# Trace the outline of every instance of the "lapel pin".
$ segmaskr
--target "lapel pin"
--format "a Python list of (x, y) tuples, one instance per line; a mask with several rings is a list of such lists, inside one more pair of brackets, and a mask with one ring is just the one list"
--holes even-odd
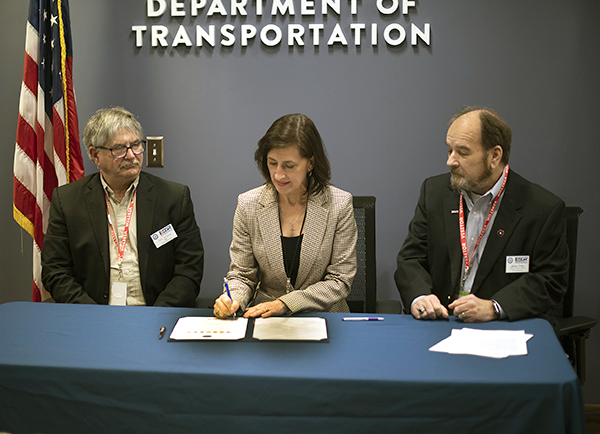
[(505, 232), (503, 232), (505, 231), (501, 229), (497, 231), (497, 233), (498, 237), (503, 237)]
[(459, 210), (451, 210), (451, 214), (458, 214), (459, 212)]

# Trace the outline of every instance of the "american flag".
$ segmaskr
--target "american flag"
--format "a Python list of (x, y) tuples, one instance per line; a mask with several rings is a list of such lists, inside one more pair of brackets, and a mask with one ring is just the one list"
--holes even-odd
[(33, 237), (33, 301), (40, 301), (50, 296), (41, 285), (41, 251), (47, 224), (52, 193), (55, 187), (77, 180), (83, 176), (84, 171), (79, 140), (78, 120), (72, 82), (72, 48), (68, 0), (30, 0), (25, 44), (24, 69), (19, 106), (19, 115), (14, 160), (13, 201), (13, 215), (18, 224)]

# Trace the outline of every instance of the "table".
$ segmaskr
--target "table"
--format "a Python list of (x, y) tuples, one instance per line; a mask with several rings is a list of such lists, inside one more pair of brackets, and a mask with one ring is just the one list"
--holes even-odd
[(466, 326), (456, 319), (422, 322), (405, 315), (383, 315), (385, 321), (341, 321), (348, 314), (322, 313), (312, 315), (326, 317), (330, 342), (171, 342), (157, 339), (160, 326), (167, 326), (167, 337), (179, 316), (212, 315), (208, 309), (102, 306), (15, 302), (0, 305), (0, 431), (53, 433), (220, 432), (379, 433), (393, 432), (418, 433), (460, 432), (465, 433), (585, 433), (585, 424), (581, 390), (577, 377), (565, 357), (549, 323), (541, 319), (468, 325), (475, 328), (521, 330), (535, 335), (528, 343), (529, 355), (499, 359), (429, 352), (428, 348), (450, 335), (451, 329)]

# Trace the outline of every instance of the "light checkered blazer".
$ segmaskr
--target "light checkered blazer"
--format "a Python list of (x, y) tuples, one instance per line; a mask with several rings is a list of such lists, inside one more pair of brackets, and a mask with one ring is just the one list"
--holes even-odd
[(357, 269), (356, 254), (357, 229), (354, 217), (352, 195), (332, 186), (326, 187), (321, 193), (309, 196), (298, 270), (295, 289), (288, 282), (284, 267), (276, 189), (272, 185), (266, 184), (240, 195), (234, 217), (232, 242), (230, 248), (230, 270), (227, 275), (232, 297), (238, 301), (242, 310), (248, 306), (279, 299), (285, 303), (292, 313), (304, 311), (320, 311), (349, 312), (345, 299), (349, 293)]

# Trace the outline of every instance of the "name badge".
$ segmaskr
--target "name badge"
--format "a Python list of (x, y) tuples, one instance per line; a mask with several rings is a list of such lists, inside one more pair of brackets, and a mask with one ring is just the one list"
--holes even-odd
[(516, 256), (506, 256), (506, 273), (529, 273), (530, 255), (518, 255)]
[(161, 229), (151, 235), (151, 238), (157, 248), (161, 248), (160, 247), (174, 239), (178, 236), (173, 228), (172, 224), (168, 224), (168, 225)]
[(111, 287), (109, 304), (114, 305), (125, 306), (127, 298), (126, 299), (127, 293), (127, 283), (123, 282), (113, 282)]

